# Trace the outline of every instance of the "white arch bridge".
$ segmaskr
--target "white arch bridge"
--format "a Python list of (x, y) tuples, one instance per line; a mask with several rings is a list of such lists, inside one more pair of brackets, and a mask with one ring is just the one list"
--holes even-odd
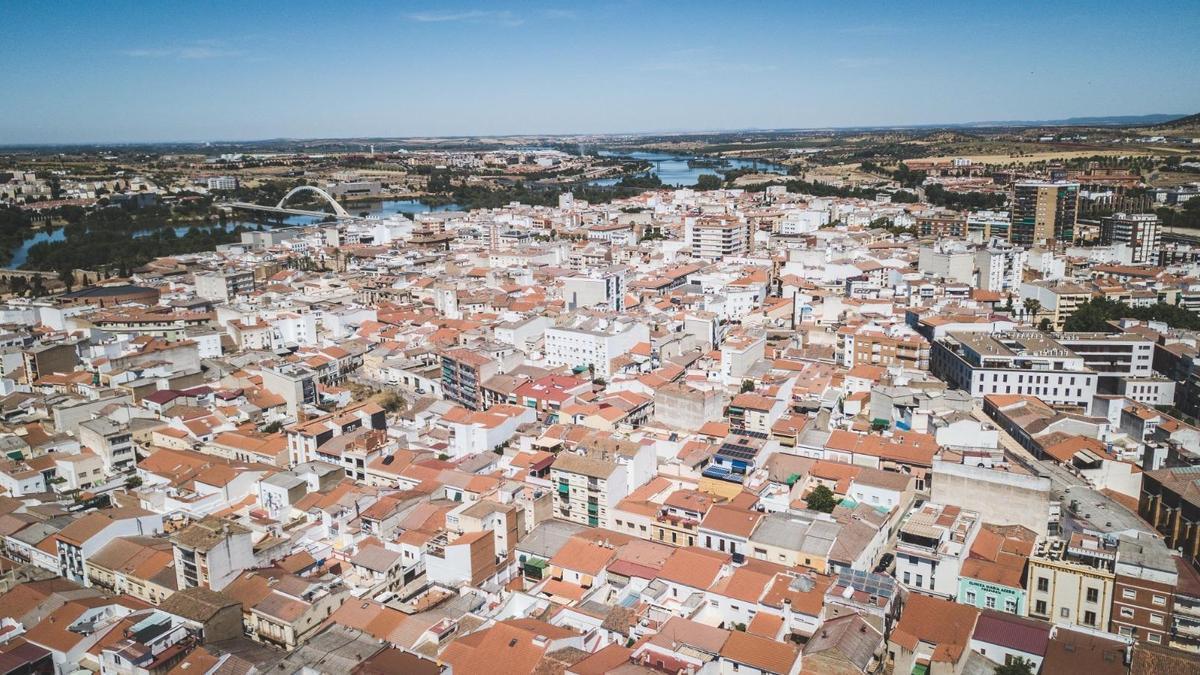
[[(291, 189), (274, 207), (270, 206), (243, 202), (226, 202), (223, 206), (232, 209), (251, 210), (290, 215), (299, 215), (323, 218), (331, 215), (339, 219), (350, 219), (355, 217), (344, 209), (329, 193), (322, 189), (314, 186), (303, 185)], [(332, 214), (322, 211), (314, 211), (302, 209), (289, 208), (285, 205), (292, 197), (303, 192), (311, 192), (320, 197), (334, 209)]]

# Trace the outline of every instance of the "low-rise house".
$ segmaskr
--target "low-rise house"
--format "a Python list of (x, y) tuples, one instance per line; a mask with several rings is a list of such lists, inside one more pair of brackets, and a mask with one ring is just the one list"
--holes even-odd
[(174, 564), (173, 547), (169, 540), (142, 536), (121, 536), (112, 539), (84, 562), (87, 585), (100, 588), (116, 594), (126, 593), (152, 605), (157, 605), (174, 594), (178, 589)]
[(149, 536), (163, 533), (162, 515), (135, 507), (94, 511), (83, 516), (57, 533), (57, 552), (59, 563), (59, 573), (64, 577), (80, 583), (88, 583), (85, 567), (87, 560), (115, 537), (131, 535), (138, 536)]
[(948, 675), (961, 672), (970, 651), (970, 641), (974, 633), (979, 614), (975, 608), (913, 592), (904, 608), (901, 617), (888, 639), (888, 657), (894, 673), (918, 673), (921, 666), (932, 675)]

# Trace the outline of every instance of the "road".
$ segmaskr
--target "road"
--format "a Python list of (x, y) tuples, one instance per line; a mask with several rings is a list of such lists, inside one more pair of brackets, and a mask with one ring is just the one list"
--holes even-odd
[[(990, 425), (998, 431), (1000, 443), (1009, 457), (1029, 470), (1050, 479), (1052, 484), (1051, 499), (1062, 503), (1062, 516), (1061, 527), (1066, 537), (1075, 529), (1084, 528), (1104, 532), (1117, 532), (1131, 530), (1153, 533), (1152, 529), (1135, 513), (1090, 486), (1087, 481), (1056, 462), (1037, 459), (1014, 438), (986, 415), (977, 404), (971, 412), (976, 419)], [(1079, 527), (1071, 527), (1071, 520)]]
[(1050, 478), (1056, 489), (1087, 485), (1085, 480), (1055, 462), (1043, 461), (1039, 460), (1006, 431), (997, 424), (983, 412), (982, 408), (977, 405), (972, 410), (973, 416), (978, 420), (998, 430), (1000, 443), (1006, 453), (1027, 469), (1041, 476)]

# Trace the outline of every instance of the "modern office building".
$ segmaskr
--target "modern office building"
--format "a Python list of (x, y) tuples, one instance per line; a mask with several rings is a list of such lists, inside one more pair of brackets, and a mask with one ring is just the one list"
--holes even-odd
[(1075, 240), (1080, 187), (1078, 183), (1033, 181), (1015, 183), (1010, 215), (1011, 219), (1009, 238), (1011, 243), (1027, 247), (1046, 242), (1071, 242)]
[(1130, 248), (1132, 263), (1156, 263), (1158, 259), (1158, 252), (1161, 245), (1161, 224), (1156, 214), (1138, 214), (1116, 213), (1101, 219), (1101, 241), (1103, 245), (1124, 244)]

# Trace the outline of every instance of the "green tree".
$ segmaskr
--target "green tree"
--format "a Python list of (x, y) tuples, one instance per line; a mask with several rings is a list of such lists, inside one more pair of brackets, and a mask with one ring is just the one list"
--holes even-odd
[(1040, 301), (1034, 298), (1026, 298), (1022, 304), (1025, 313), (1025, 317), (1028, 318), (1032, 317), (1036, 318), (1037, 314), (1040, 313), (1041, 307)]
[(995, 675), (1034, 675), (1034, 671), (1032, 667), (1032, 663), (1017, 656), (1010, 662), (1000, 666), (993, 671)]
[(1103, 332), (1112, 330), (1112, 326), (1107, 322), (1124, 318), (1128, 318), (1145, 321), (1157, 321), (1162, 322), (1173, 328), (1188, 330), (1200, 330), (1200, 314), (1179, 306), (1160, 302), (1149, 306), (1132, 307), (1123, 303), (1103, 298), (1095, 298), (1078, 305), (1075, 312), (1065, 322), (1065, 331)]
[(807, 508), (813, 510), (827, 513), (831, 513), (840, 501), (829, 488), (822, 484), (813, 489), (805, 499)]
[(700, 174), (694, 187), (697, 191), (705, 191), (721, 189), (723, 182), (719, 176), (712, 174)]
[(744, 380), (741, 386), (740, 392), (743, 393), (751, 392), (755, 390), (755, 385), (754, 381), (746, 379), (748, 380)]

